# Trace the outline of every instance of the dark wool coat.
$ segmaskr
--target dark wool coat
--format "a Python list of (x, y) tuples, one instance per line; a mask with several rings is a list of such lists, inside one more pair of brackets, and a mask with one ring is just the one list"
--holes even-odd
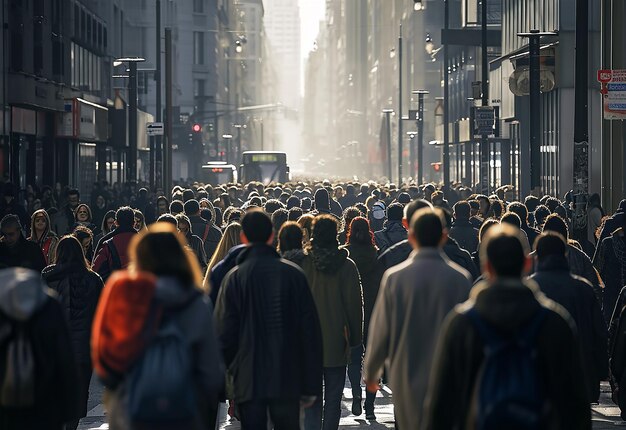
[(235, 401), (241, 403), (255, 399), (298, 399), (302, 396), (320, 396), (322, 392), (322, 344), (319, 317), (305, 276), (299, 267), (283, 259), (270, 247), (264, 244), (254, 244), (245, 248), (238, 257), (238, 265), (229, 272), (223, 282), (218, 297), (215, 312), (215, 321), (225, 363), (233, 380)]
[(469, 300), (456, 308), (447, 318), (442, 329), (435, 357), (429, 390), (425, 404), (426, 416), (420, 429), (433, 430), (471, 429), (476, 417), (472, 415), (471, 404), (478, 374), (484, 359), (484, 343), (465, 311), (474, 306), (481, 317), (504, 336), (510, 336), (522, 329), (535, 315), (542, 306), (550, 311), (543, 322), (537, 338), (538, 368), (539, 375), (544, 384), (545, 401), (550, 408), (548, 429), (563, 430), (591, 429), (590, 402), (585, 388), (574, 322), (564, 308), (544, 296), (533, 281), (500, 280), (494, 285), (482, 283), (473, 288)]

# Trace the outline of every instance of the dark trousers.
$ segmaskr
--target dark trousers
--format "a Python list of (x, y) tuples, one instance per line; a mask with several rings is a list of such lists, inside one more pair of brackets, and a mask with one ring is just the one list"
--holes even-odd
[(299, 399), (275, 399), (271, 400), (254, 400), (238, 404), (239, 413), (242, 430), (267, 430), (268, 415), (272, 422), (275, 430), (285, 430), (298, 429), (300, 425), (300, 403)]
[[(364, 346), (360, 345), (351, 349), (351, 362), (348, 366), (347, 374), (352, 388), (353, 398), (358, 399), (362, 399), (362, 390), (361, 386), (362, 374), (362, 363), (364, 350)], [(367, 413), (374, 411), (374, 402), (376, 397), (376, 393), (372, 393), (366, 390), (365, 411)]]
[(305, 430), (337, 430), (338, 428), (341, 415), (341, 401), (345, 384), (346, 371), (346, 367), (342, 366), (338, 367), (324, 367), (323, 372), (324, 394), (322, 403), (322, 398), (318, 397), (311, 408), (305, 409)]
[[(77, 408), (77, 415), (84, 418), (87, 414), (87, 410), (90, 384), (92, 373), (92, 366), (90, 362), (85, 363), (78, 363), (77, 367), (79, 390), (79, 396)], [(73, 420), (65, 425), (65, 430), (75, 430), (78, 426), (80, 419)]]

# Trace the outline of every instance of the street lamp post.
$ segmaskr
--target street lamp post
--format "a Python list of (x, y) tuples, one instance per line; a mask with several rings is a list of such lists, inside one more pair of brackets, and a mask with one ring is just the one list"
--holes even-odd
[(234, 158), (233, 162), (236, 166), (240, 164), (241, 154), (241, 130), (246, 128), (246, 126), (241, 124), (234, 124), (233, 127), (237, 129), (237, 144), (236, 153), (235, 153), (233, 158)]
[(392, 171), (391, 148), (391, 122), (390, 117), (393, 112), (393, 109), (383, 109), (383, 113), (385, 114), (386, 118), (387, 146), (386, 144), (387, 164), (387, 173), (388, 179), (391, 184), (392, 180)]
[(403, 108), (402, 104), (403, 96), (403, 75), (402, 71), (403, 65), (403, 54), (402, 25), (400, 25), (398, 43), (398, 59), (399, 81), (398, 108), (398, 186), (400, 186), (402, 182), (403, 168), (403, 120), (402, 116)]
[[(487, 0), (482, 0), (481, 17), (481, 46), (482, 100), (482, 106), (489, 106), (488, 60), (487, 37)], [(480, 157), (481, 161), (480, 172), (480, 187), (482, 193), (489, 195), (490, 185), (490, 145), (487, 135), (482, 133), (480, 145)], [(494, 151), (493, 161), (495, 169), (495, 144)], [(493, 180), (495, 184), (495, 174)]]
[[(449, 71), (448, 67), (449, 57), (449, 49), (447, 41), (444, 41), (443, 47), (444, 63), (443, 67), (444, 71), (444, 95), (443, 136), (444, 140), (443, 145), (443, 184), (444, 190), (448, 190), (450, 185), (450, 177), (449, 130), (448, 124), (449, 122)], [(444, 0), (444, 30), (447, 35), (449, 28), (449, 6), (450, 0)]]
[(137, 63), (146, 61), (144, 58), (136, 57), (117, 58), (114, 62), (114, 66), (124, 63), (128, 63), (129, 67), (128, 72), (128, 94), (129, 101), (128, 131), (129, 149), (127, 163), (127, 171), (126, 180), (129, 182), (136, 182), (137, 178), (137, 116), (138, 112), (137, 101)]
[[(418, 95), (418, 107), (417, 130), (418, 134), (417, 151), (417, 168), (418, 172), (415, 176), (418, 184), (421, 184), (424, 176), (423, 171), (423, 157), (424, 127), (424, 96), (430, 93), (426, 90), (416, 90), (411, 93)], [(412, 160), (412, 166), (414, 166), (414, 160)]]

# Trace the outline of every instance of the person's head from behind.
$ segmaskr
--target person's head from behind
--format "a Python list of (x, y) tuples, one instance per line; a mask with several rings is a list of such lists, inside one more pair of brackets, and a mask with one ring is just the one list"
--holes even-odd
[(519, 229), (522, 227), (522, 223), (520, 218), (516, 213), (512, 212), (506, 212), (502, 217), (500, 221), (503, 223), (511, 225)]
[(158, 277), (174, 278), (184, 286), (201, 286), (201, 275), (199, 265), (192, 251), (187, 250), (182, 238), (173, 225), (167, 222), (157, 222), (135, 236), (131, 242), (129, 251), (131, 266), (134, 270), (142, 271), (151, 273)]
[(489, 218), (483, 222), (479, 230), (479, 243), (482, 242), (482, 241), (486, 234), (489, 229), (499, 224), (498, 220), (492, 219), (494, 218)]
[(453, 207), (453, 215), (455, 220), (464, 221), (468, 221), (470, 217), (471, 213), (471, 209), (470, 204), (466, 201), (458, 201)]
[(280, 230), (282, 226), (288, 219), (289, 214), (287, 210), (283, 208), (279, 208), (272, 213), (271, 217), (272, 225), (273, 223), (274, 234), (277, 235)]
[(514, 213), (519, 217), (523, 227), (527, 225), (528, 214), (528, 211), (525, 205), (519, 202), (513, 202), (508, 205), (508, 212), (510, 212)]
[(89, 266), (86, 260), (83, 247), (76, 236), (72, 235), (65, 235), (58, 243), (55, 252), (55, 264), (64, 266), (77, 265), (82, 268), (88, 268)]
[(317, 215), (313, 221), (311, 234), (312, 234), (311, 242), (314, 248), (318, 248), (333, 249), (338, 247), (337, 232), (338, 234), (338, 224), (335, 218), (330, 215)]
[(538, 229), (542, 229), (545, 222), (545, 221), (550, 214), (550, 210), (544, 205), (538, 205), (534, 211), (535, 225)]
[(410, 222), (414, 214), (419, 210), (426, 208), (433, 209), (432, 204), (428, 201), (424, 199), (417, 199), (404, 206), (403, 213), (403, 218), (402, 222), (405, 228), (408, 230), (410, 226)]
[(530, 269), (531, 263), (528, 257), (529, 251), (526, 244), (527, 242), (523, 236), (521, 230), (511, 225), (505, 223), (491, 227), (486, 233), (480, 245), (480, 259), (482, 266), (482, 271), (486, 278), (491, 280), (505, 278), (510, 278), (521, 279), (524, 274)]
[(190, 199), (185, 202), (183, 206), (184, 212), (188, 217), (195, 216), (199, 215), (200, 210), (200, 206), (198, 201), (194, 199)]
[(93, 242), (93, 235), (92, 231), (88, 228), (79, 224), (74, 230), (72, 234), (80, 243), (86, 256), (88, 255), (88, 252)]
[(178, 200), (173, 200), (170, 204), (170, 213), (174, 215), (176, 215), (183, 212), (184, 210), (184, 206), (182, 201)]
[(433, 248), (439, 248), (447, 241), (447, 232), (444, 228), (444, 223), (442, 220), (442, 215), (435, 210), (430, 208), (422, 208), (414, 213), (411, 219), (409, 235), (409, 241), (414, 249)]
[(247, 211), (241, 221), (242, 230), (241, 235), (241, 241), (246, 244), (268, 244), (272, 242), (273, 238), (273, 227), (270, 217), (260, 209), (254, 208)]
[(354, 219), (357, 217), (361, 216), (361, 213), (359, 209), (353, 206), (351, 206), (344, 209), (342, 217), (343, 230), (347, 232), (348, 231), (352, 221)]
[(567, 245), (566, 240), (563, 236), (556, 232), (548, 231), (540, 234), (535, 241), (534, 247), (536, 259), (540, 262), (547, 260), (545, 259), (564, 258), (567, 254)]
[(289, 251), (298, 250), (302, 250), (303, 246), (303, 230), (297, 222), (291, 221), (287, 221), (282, 226), (278, 234), (278, 251), (282, 254)]
[(131, 207), (127, 206), (123, 206), (116, 211), (115, 220), (117, 226), (120, 227), (129, 229), (133, 227), (135, 220), (135, 211)]
[(403, 215), (404, 208), (402, 204), (398, 203), (393, 203), (387, 207), (386, 211), (387, 221), (390, 222), (401, 222)]
[(350, 245), (360, 245), (375, 246), (374, 235), (371, 230), (369, 222), (366, 218), (360, 216), (353, 219), (349, 227), (347, 239), (347, 243)]
[(19, 219), (17, 215), (11, 214), (4, 216), (0, 222), (0, 233), (3, 237), (3, 241), (8, 247), (12, 247), (16, 245), (19, 241), (21, 237), (21, 224)]
[(555, 214), (550, 214), (546, 219), (543, 225), (543, 232), (551, 231), (559, 234), (566, 239), (570, 238), (569, 237), (568, 227), (566, 223), (559, 215)]

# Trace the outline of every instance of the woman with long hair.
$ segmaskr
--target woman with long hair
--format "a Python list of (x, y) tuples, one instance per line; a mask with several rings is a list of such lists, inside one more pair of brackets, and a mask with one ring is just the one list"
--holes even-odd
[(133, 226), (136, 231), (140, 232), (146, 229), (147, 229), (145, 221), (145, 217), (143, 213), (139, 210), (135, 209), (134, 212), (134, 222)]
[[(184, 428), (195, 430), (206, 430), (215, 428), (218, 396), (223, 384), (223, 367), (213, 323), (212, 308), (204, 299), (200, 286), (202, 279), (199, 265), (192, 252), (187, 249), (183, 238), (171, 223), (157, 222), (139, 233), (132, 239), (129, 249), (130, 263), (128, 271), (120, 273), (109, 281), (107, 288), (109, 292), (101, 301), (94, 327), (94, 336), (98, 337), (100, 328), (108, 323), (106, 317), (101, 318), (101, 311), (106, 312), (108, 297), (112, 298), (114, 290), (127, 290), (139, 277), (152, 283), (152, 294), (134, 295), (127, 305), (141, 309), (153, 302), (161, 310), (160, 314), (168, 316), (166, 321), (161, 317), (158, 330), (162, 328), (163, 321), (173, 322), (182, 336), (187, 355), (191, 361), (190, 365), (194, 384), (189, 388), (194, 390), (196, 408)], [(122, 381), (116, 389), (109, 391), (106, 400), (111, 428), (126, 428), (133, 429), (124, 400), (129, 375), (133, 368), (131, 363), (122, 376)], [(114, 342), (110, 344), (99, 343), (101, 349), (94, 354), (98, 367), (109, 351), (102, 350), (107, 347), (118, 349)], [(150, 349), (150, 340), (141, 350)]]
[(286, 221), (281, 227), (278, 234), (278, 245), (277, 250), (281, 256), (281, 257), (294, 263), (300, 265), (306, 255), (303, 249), (303, 230), (297, 222), (291, 221)]
[(298, 223), (301, 227), (303, 231), (303, 248), (306, 252), (311, 246), (312, 228), (313, 220), (316, 218), (310, 214), (306, 214), (298, 219)]
[[(207, 292), (211, 291), (213, 284), (211, 281), (211, 274), (216, 265), (226, 258), (231, 249), (241, 244), (241, 235), (242, 229), (240, 223), (232, 222), (227, 226), (217, 247), (207, 267), (203, 282), (203, 289)], [(212, 292), (210, 296), (214, 296)], [(219, 284), (217, 287), (219, 290)]]
[(93, 252), (94, 248), (93, 241), (93, 234), (91, 230), (84, 226), (80, 225), (75, 227), (74, 231), (72, 232), (72, 236), (76, 237), (81, 245), (83, 249), (85, 257), (89, 263), (93, 258)]
[(115, 226), (115, 211), (111, 210), (104, 215), (101, 226), (100, 233), (94, 236), (93, 241), (95, 245), (94, 249), (96, 248), (102, 238), (113, 230)]
[[(378, 250), (375, 244), (374, 235), (370, 227), (369, 221), (363, 217), (355, 217), (348, 227), (347, 242), (344, 248), (348, 250), (350, 258), (355, 262), (360, 275), (363, 297), (364, 318), (363, 345), (352, 349), (351, 362), (348, 366), (348, 376), (353, 387), (353, 412), (356, 416), (361, 414), (361, 406), (362, 392), (360, 388), (362, 360), (364, 351), (364, 347), (367, 343), (367, 337), (371, 316), (378, 292), (380, 283), (384, 269), (377, 259)], [(374, 403), (376, 395), (366, 391), (365, 409), (366, 419), (371, 420), (375, 419), (374, 408)]]
[(38, 244), (42, 251), (46, 264), (50, 264), (54, 263), (55, 250), (59, 240), (56, 234), (51, 231), (51, 224), (49, 214), (43, 209), (39, 209), (32, 214), (31, 219), (30, 237), (27, 239)]
[[(92, 271), (84, 255), (82, 246), (74, 236), (69, 235), (63, 237), (56, 246), (55, 264), (46, 267), (42, 272), (42, 277), (51, 289), (55, 290), (64, 309), (69, 323), (71, 339), (76, 360), (79, 379), (80, 394), (78, 407), (79, 417), (85, 417), (87, 413), (87, 405), (89, 394), (89, 386), (92, 373), (92, 368), (90, 356), (90, 338), (92, 322), (103, 286), (103, 282), (98, 274)], [(65, 429), (74, 430), (78, 425), (78, 420), (69, 424)]]

